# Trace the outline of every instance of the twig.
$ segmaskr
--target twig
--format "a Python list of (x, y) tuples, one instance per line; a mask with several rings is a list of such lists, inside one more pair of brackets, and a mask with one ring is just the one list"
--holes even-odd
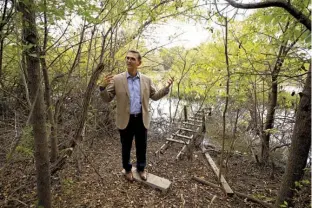
[(235, 192), (236, 195), (240, 197), (246, 198), (251, 201), (254, 202), (255, 202), (262, 205), (263, 206), (267, 208), (274, 208), (274, 206), (265, 202), (262, 201), (249, 196), (239, 192)]
[(208, 204), (208, 208), (211, 208), (211, 204), (212, 205), (214, 201), (217, 197), (218, 196), (214, 195), (209, 205)]
[(91, 162), (87, 156), (83, 151), (79, 145), (77, 144), (76, 144), (79, 150), (87, 160), (91, 166), (94, 170), (101, 180), (102, 184), (105, 185), (103, 182), (104, 179), (103, 178), (98, 171), (94, 166), (92, 162)]
[(25, 203), (23, 202), (18, 199), (14, 198), (10, 198), (10, 199), (7, 200), (10, 201), (14, 201), (18, 202), (26, 207), (30, 207)]
[(181, 194), (182, 205), (184, 208), (185, 203), (186, 203), (182, 193)]
[[(259, 204), (266, 208), (274, 208), (274, 206), (270, 204), (254, 198), (239, 192), (236, 191), (233, 193), (240, 197), (246, 198), (251, 201)], [(221, 189), (221, 187), (217, 185), (212, 183), (199, 178), (195, 176), (192, 177), (194, 178), (191, 178), (201, 183), (212, 187)], [(212, 200), (213, 202), (213, 199)]]

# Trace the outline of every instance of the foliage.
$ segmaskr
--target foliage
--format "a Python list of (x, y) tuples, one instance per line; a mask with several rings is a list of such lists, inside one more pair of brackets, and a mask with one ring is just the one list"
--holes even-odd
[(16, 152), (20, 154), (24, 157), (29, 158), (33, 158), (34, 156), (34, 142), (33, 131), (31, 126), (27, 126), (23, 128), (22, 132), (21, 139), (17, 147), (16, 148)]

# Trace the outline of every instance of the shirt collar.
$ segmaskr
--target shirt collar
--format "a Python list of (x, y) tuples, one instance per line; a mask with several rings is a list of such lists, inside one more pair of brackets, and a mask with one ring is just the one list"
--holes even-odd
[(127, 70), (126, 75), (128, 80), (129, 76), (131, 78), (140, 78), (140, 72), (137, 72), (137, 73), (134, 77), (129, 74)]

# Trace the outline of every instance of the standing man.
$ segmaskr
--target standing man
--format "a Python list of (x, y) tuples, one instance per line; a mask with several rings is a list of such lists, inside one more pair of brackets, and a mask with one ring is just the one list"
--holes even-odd
[(139, 72), (138, 73), (138, 68), (141, 64), (141, 56), (139, 52), (134, 50), (129, 50), (125, 58), (127, 67), (127, 71), (114, 76), (110, 75), (104, 78), (103, 86), (100, 86), (101, 96), (105, 102), (110, 102), (116, 95), (117, 105), (117, 112), (116, 125), (119, 130), (122, 147), (122, 164), (125, 171), (126, 180), (133, 181), (132, 166), (130, 162), (130, 156), (133, 137), (135, 137), (136, 154), (137, 164), (137, 170), (142, 180), (147, 180), (147, 174), (145, 170), (146, 162), (147, 130), (150, 124), (149, 105), (149, 98), (156, 101), (163, 97), (169, 93), (169, 87), (173, 84), (173, 79), (169, 78), (167, 86), (157, 92), (151, 80), (151, 79)]

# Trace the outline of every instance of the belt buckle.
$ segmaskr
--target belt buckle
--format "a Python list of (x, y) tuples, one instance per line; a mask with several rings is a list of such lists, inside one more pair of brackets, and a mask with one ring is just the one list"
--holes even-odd
[(139, 116), (138, 112), (137, 114), (134, 114), (134, 116), (135, 118)]

